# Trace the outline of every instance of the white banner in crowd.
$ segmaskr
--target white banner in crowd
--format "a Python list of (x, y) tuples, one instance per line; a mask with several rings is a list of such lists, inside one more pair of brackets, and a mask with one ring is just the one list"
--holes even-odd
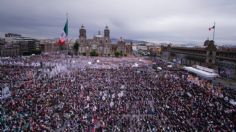
[(2, 92), (1, 99), (5, 99), (11, 96), (11, 91), (10, 93), (9, 87), (5, 86), (6, 87), (2, 89)]
[(110, 107), (113, 107), (114, 106), (114, 102), (112, 100), (110, 103)]

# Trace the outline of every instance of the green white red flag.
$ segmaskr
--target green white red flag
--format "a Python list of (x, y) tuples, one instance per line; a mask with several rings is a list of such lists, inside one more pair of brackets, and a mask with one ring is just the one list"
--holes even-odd
[[(65, 43), (65, 39), (67, 38), (68, 34), (68, 18), (67, 18), (64, 28), (63, 27), (64, 33), (62, 33), (59, 39), (58, 44), (60, 45), (64, 45)], [(65, 38), (64, 36), (65, 33)]]

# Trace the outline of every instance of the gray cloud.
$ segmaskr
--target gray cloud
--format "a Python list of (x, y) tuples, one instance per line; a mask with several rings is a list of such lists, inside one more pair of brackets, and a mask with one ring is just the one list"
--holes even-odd
[(69, 34), (71, 38), (77, 38), (81, 24), (85, 25), (88, 31), (88, 36), (91, 37), (99, 30), (103, 30), (107, 24), (111, 30), (111, 36), (115, 38), (122, 36), (125, 38), (161, 42), (189, 42), (202, 43), (207, 38), (212, 37), (212, 33), (208, 31), (208, 27), (212, 26), (214, 21), (216, 21), (216, 42), (220, 44), (232, 44), (236, 45), (236, 20), (235, 16), (236, 12), (236, 0), (188, 0), (147, 0), (143, 1), (131, 0), (79, 0), (1, 0), (0, 5), (0, 32), (2, 35), (7, 32), (14, 32), (23, 34), (29, 36), (40, 38), (54, 38), (59, 36), (64, 26), (67, 12), (69, 13)]

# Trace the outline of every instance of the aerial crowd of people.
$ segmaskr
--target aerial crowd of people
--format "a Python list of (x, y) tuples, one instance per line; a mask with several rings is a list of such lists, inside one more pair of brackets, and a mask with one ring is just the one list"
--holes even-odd
[[(151, 64), (145, 63), (144, 59), (137, 59), (137, 61), (124, 59), (120, 62), (113, 63), (112, 59), (106, 58), (77, 58), (61, 57), (50, 55), (39, 55), (26, 58), (9, 58), (0, 60), (0, 85), (1, 89), (0, 124), (0, 131), (6, 132), (11, 131), (79, 131), (85, 132), (96, 131), (131, 131), (129, 132), (143, 131), (234, 131), (236, 124), (236, 107), (229, 103), (229, 98), (235, 97), (233, 92), (222, 90), (224, 86), (218, 85), (209, 85), (210, 82), (200, 86), (190, 80), (190, 74), (182, 70), (173, 64), (169, 66), (168, 62), (158, 59), (153, 59)], [(162, 68), (158, 70), (154, 69), (153, 65), (160, 67)], [(91, 59), (90, 63), (84, 63), (87, 59)], [(62, 64), (63, 68), (56, 66)], [(9, 94), (4, 99), (5, 94)]]

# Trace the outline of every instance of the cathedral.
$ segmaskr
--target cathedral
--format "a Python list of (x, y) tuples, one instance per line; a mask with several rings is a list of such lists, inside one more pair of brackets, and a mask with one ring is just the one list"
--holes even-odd
[(121, 38), (116, 44), (112, 44), (111, 42), (110, 35), (110, 31), (107, 25), (106, 27), (105, 27), (103, 36), (102, 34), (99, 30), (96, 36), (95, 34), (94, 37), (91, 39), (87, 39), (86, 30), (84, 26), (85, 25), (82, 25), (79, 32), (79, 39), (76, 41), (79, 42), (79, 49), (78, 53), (81, 55), (87, 56), (91, 55), (92, 51), (94, 54), (95, 52), (97, 56), (114, 56), (116, 52), (120, 53), (121, 56), (127, 56), (132, 54), (132, 44), (126, 44)]

